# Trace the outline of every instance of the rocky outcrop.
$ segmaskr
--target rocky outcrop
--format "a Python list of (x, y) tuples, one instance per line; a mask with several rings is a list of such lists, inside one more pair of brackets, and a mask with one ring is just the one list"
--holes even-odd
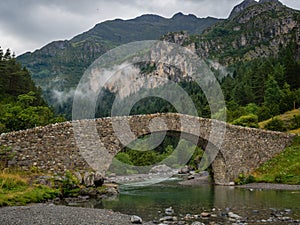
[[(300, 15), (299, 11), (287, 7), (277, 0), (269, 0), (257, 2), (253, 0), (246, 0), (234, 9), (231, 16), (226, 20), (215, 25), (208, 29), (201, 35), (189, 37), (185, 37), (184, 45), (190, 48), (195, 47), (195, 52), (201, 57), (219, 61), (224, 65), (234, 64), (238, 61), (247, 61), (262, 57), (276, 56), (281, 48), (292, 42), (297, 45), (300, 53), (299, 35), (300, 25)], [(173, 40), (169, 36), (168, 40)]]
[(240, 13), (247, 8), (253, 5), (258, 4), (255, 0), (246, 0), (244, 1), (238, 5), (234, 7), (234, 8), (231, 12), (229, 17), (230, 19), (234, 17)]

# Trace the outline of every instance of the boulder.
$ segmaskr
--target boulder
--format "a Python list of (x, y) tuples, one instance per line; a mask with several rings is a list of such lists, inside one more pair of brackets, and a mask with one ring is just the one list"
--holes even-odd
[(150, 173), (156, 174), (161, 173), (167, 173), (172, 172), (172, 168), (171, 168), (164, 164), (160, 165), (158, 165), (153, 167), (150, 169)]
[(187, 174), (191, 171), (190, 170), (188, 166), (186, 166), (182, 168), (177, 172), (180, 174)]

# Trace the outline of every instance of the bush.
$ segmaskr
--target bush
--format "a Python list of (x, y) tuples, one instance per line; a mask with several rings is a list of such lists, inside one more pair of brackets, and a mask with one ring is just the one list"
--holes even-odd
[(287, 131), (287, 129), (284, 124), (284, 123), (281, 119), (277, 118), (272, 118), (272, 120), (266, 124), (264, 128), (270, 130), (275, 131), (279, 131), (283, 132)]
[(6, 132), (7, 130), (5, 124), (1, 123), (0, 124), (0, 134)]
[(253, 114), (249, 114), (249, 115), (242, 116), (239, 118), (233, 121), (232, 125), (237, 125), (247, 127), (251, 127), (256, 128), (260, 127), (258, 125), (258, 118), (257, 116)]
[(1, 174), (0, 177), (0, 188), (6, 190), (10, 190), (23, 189), (23, 188), (28, 186), (28, 185), (27, 181), (23, 178), (22, 178), (18, 175), (5, 174)]
[(258, 114), (258, 118), (259, 122), (269, 119), (271, 116), (271, 112), (269, 108), (264, 105), (261, 107), (260, 107), (257, 114)]
[(79, 186), (79, 182), (77, 178), (69, 171), (66, 171), (66, 173), (64, 179), (62, 181), (61, 191), (64, 197), (65, 196), (77, 196), (78, 194)]
[(251, 183), (252, 183), (256, 182), (255, 177), (251, 175), (245, 176), (247, 175), (242, 174), (241, 173), (237, 179), (235, 179), (235, 184), (240, 185)]
[(293, 116), (291, 127), (290, 127), (292, 130), (300, 128), (300, 115), (294, 115), (294, 118)]

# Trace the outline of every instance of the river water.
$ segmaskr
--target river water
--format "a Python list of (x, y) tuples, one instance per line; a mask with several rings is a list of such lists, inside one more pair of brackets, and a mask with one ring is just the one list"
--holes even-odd
[[(300, 220), (300, 191), (287, 191), (265, 190), (252, 190), (234, 187), (218, 186), (210, 184), (205, 184), (198, 186), (186, 186), (180, 185), (175, 181), (167, 181), (169, 182), (160, 183), (147, 186), (136, 187), (132, 186), (121, 186), (119, 196), (113, 199), (91, 200), (83, 206), (90, 207), (110, 209), (127, 214), (140, 216), (146, 221), (158, 220), (165, 215), (164, 213), (166, 208), (171, 207), (174, 209), (174, 215), (180, 218), (186, 217), (186, 214), (198, 215), (205, 211), (215, 214), (218, 217), (213, 219), (207, 219), (207, 221), (223, 221), (225, 216), (229, 211), (236, 213), (247, 220), (248, 224), (263, 224), (261, 221), (267, 220), (273, 217), (273, 221), (276, 217), (280, 217), (292, 218), (287, 222), (279, 221), (266, 224), (300, 224), (300, 221), (290, 222), (293, 220)], [(259, 223), (249, 223), (249, 221), (260, 221)]]

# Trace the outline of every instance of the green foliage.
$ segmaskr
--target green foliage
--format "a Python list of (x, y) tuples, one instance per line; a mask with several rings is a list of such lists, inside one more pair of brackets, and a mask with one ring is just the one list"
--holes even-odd
[(239, 174), (238, 178), (236, 180), (235, 178), (235, 182), (234, 180), (235, 184), (240, 185), (249, 184), (247, 183), (252, 183), (256, 182), (255, 177), (252, 175)]
[[(178, 143), (179, 137), (174, 138), (174, 137), (167, 136), (160, 146), (153, 150), (149, 151), (149, 146), (146, 141), (142, 144), (137, 141), (136, 143), (132, 143), (132, 149), (128, 148), (125, 148), (124, 151), (118, 153), (111, 166), (110, 169), (111, 172), (115, 172), (119, 174), (126, 174), (137, 173), (135, 166), (152, 166), (158, 163), (163, 161), (165, 164), (174, 168), (180, 168), (186, 164), (195, 170), (200, 169), (199, 166), (201, 160), (204, 159), (204, 166), (206, 166), (206, 160), (208, 164), (208, 158), (204, 155), (204, 151), (199, 147), (185, 140), (180, 140)], [(146, 140), (147, 136), (142, 139)], [(133, 150), (136, 148), (137, 150)]]
[(49, 199), (56, 197), (59, 193), (59, 191), (42, 185), (36, 185), (30, 186), (28, 180), (16, 174), (8, 174), (2, 173), (0, 176), (0, 206), (24, 205), (28, 203), (38, 202), (42, 202)]
[(284, 123), (281, 119), (274, 117), (276, 118), (272, 118), (272, 120), (266, 124), (264, 128), (270, 130), (276, 131), (280, 131), (283, 132), (287, 130), (287, 129), (284, 124)]
[(41, 95), (41, 90), (35, 86), (31, 79), (30, 74), (26, 68), (21, 68), (20, 64), (16, 62), (15, 58), (11, 56), (8, 50), (5, 55), (0, 57), (0, 122), (0, 133), (29, 128), (36, 126), (45, 125), (57, 120), (53, 112), (46, 104)]
[(248, 114), (250, 115), (241, 116), (241, 117), (237, 119), (232, 122), (233, 125), (238, 125), (248, 127), (258, 128), (258, 118), (257, 116), (253, 114)]
[(264, 98), (264, 102), (266, 106), (270, 109), (271, 115), (274, 116), (280, 114), (278, 103), (280, 102), (283, 96), (283, 92), (280, 89), (277, 83), (277, 82), (273, 76), (269, 75), (266, 85), (266, 90)]
[(69, 171), (66, 171), (64, 178), (62, 181), (62, 184), (60, 188), (61, 190), (62, 195), (66, 197), (73, 196), (77, 196), (78, 194), (79, 186), (79, 182), (77, 178)]
[(299, 136), (295, 138), (293, 145), (287, 148), (282, 152), (270, 160), (265, 163), (256, 170), (253, 174), (258, 182), (282, 183), (287, 184), (295, 184), (300, 185), (300, 138)]
[(290, 129), (291, 130), (300, 128), (300, 115), (294, 115), (294, 117), (293, 117), (291, 126), (289, 127)]
[(20, 190), (27, 187), (28, 185), (27, 181), (26, 180), (21, 178), (20, 176), (16, 175), (12, 175), (10, 176), (5, 174), (1, 174), (3, 175), (0, 175), (0, 189), (5, 190)]

